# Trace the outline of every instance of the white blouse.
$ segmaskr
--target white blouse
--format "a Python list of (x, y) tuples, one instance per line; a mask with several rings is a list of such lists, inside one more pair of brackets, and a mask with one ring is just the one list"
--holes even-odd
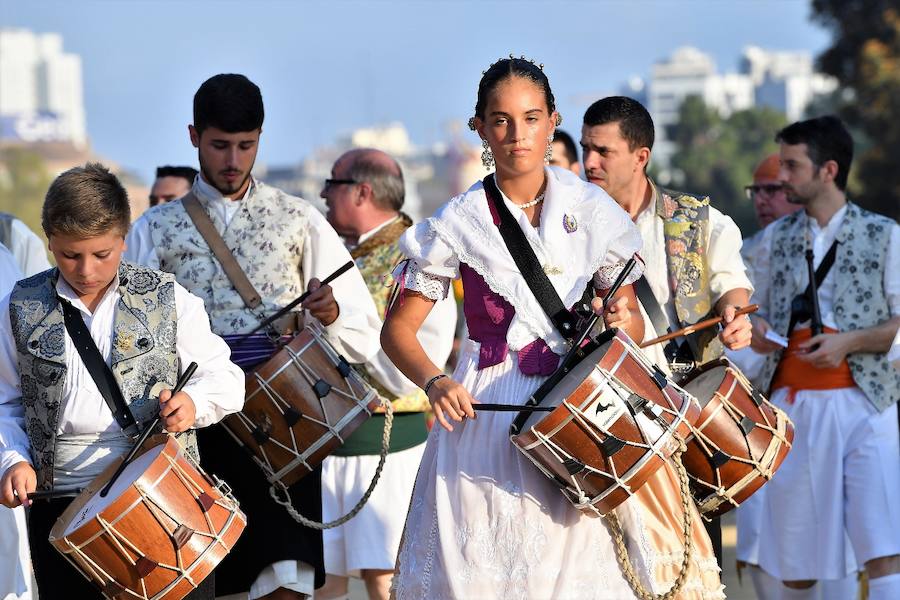
[[(395, 275), (404, 278), (405, 287), (419, 292), (432, 299), (446, 297), (451, 279), (459, 277), (459, 267), (462, 262), (477, 272), (492, 290), (513, 305), (516, 312), (506, 335), (510, 350), (517, 351), (537, 338), (544, 339), (555, 353), (565, 353), (566, 343), (539, 304), (522, 276), (493, 221), (482, 183), (478, 182), (463, 194), (452, 199), (438, 210), (434, 216), (408, 230), (400, 240), (401, 249), (411, 260), (404, 273), (398, 271)], [(539, 225), (535, 228), (521, 209), (507, 198), (503, 200), (519, 224), (553, 286), (568, 309), (579, 300), (589, 280), (594, 279), (596, 287), (608, 288), (628, 259), (641, 249), (641, 239), (628, 215), (600, 188), (583, 181), (568, 171), (547, 166), (545, 170), (547, 183)], [(641, 274), (642, 268), (639, 262), (626, 281), (632, 284)]]

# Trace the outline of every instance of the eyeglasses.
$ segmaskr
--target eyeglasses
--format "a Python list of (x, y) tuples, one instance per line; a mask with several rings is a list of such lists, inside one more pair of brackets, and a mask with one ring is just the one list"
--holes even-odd
[(751, 185), (745, 186), (745, 192), (748, 199), (752, 200), (755, 195), (762, 193), (762, 194), (770, 197), (783, 190), (784, 186), (781, 184), (762, 184), (760, 185)]
[(357, 184), (360, 183), (353, 179), (332, 179), (328, 178), (330, 179), (325, 179), (324, 186), (327, 188), (331, 186), (344, 184), (349, 185)]

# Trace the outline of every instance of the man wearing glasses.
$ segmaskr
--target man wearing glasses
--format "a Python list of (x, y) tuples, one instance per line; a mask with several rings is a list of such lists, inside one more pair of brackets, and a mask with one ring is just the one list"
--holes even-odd
[[(268, 336), (292, 336), (300, 325), (300, 313), (276, 321), (271, 330), (245, 336), (267, 318), (308, 290), (313, 293), (301, 304), (304, 314), (321, 322), (333, 347), (351, 363), (365, 363), (378, 349), (381, 323), (359, 270), (352, 269), (327, 286), (319, 282), (351, 259), (339, 236), (312, 204), (263, 183), (251, 176), (262, 131), (263, 105), (259, 88), (243, 75), (222, 74), (205, 81), (194, 96), (194, 119), (189, 128), (191, 142), (198, 150), (200, 172), (188, 196), (154, 208), (135, 222), (127, 239), (127, 259), (176, 274), (177, 281), (204, 300), (213, 330), (233, 347), (232, 360), (248, 372), (266, 361), (279, 348)], [(216, 596), (249, 592), (249, 599), (290, 600), (309, 597), (325, 582), (321, 532), (300, 525), (270, 499), (264, 474), (222, 428), (209, 428), (199, 440), (202, 466), (230, 484), (250, 524), (216, 571)], [(255, 308), (249, 308), (210, 248), (207, 234), (200, 234), (184, 206), (194, 197), (262, 300)], [(295, 509), (308, 518), (321, 521), (321, 469), (317, 469), (289, 488)]]
[[(395, 367), (392, 361), (381, 350), (358, 370), (384, 400), (392, 402), (394, 414), (389, 450), (377, 485), (367, 503), (351, 521), (323, 533), (326, 583), (316, 594), (317, 600), (337, 600), (348, 596), (348, 576), (360, 577), (365, 583), (370, 600), (387, 600), (406, 515), (427, 436), (425, 413), (430, 407), (427, 396)], [(399, 165), (389, 154), (373, 149), (353, 149), (338, 158), (321, 192), (327, 208), (326, 218), (344, 240), (365, 280), (379, 313), (383, 315), (392, 293), (384, 279), (403, 257), (398, 240), (413, 222), (402, 211), (405, 196), (403, 175)], [(376, 414), (356, 430), (335, 453), (325, 459), (322, 469), (323, 517), (326, 522), (338, 518), (361, 499), (377, 469), (381, 452), (385, 414)], [(417, 334), (432, 362), (443, 368), (452, 349), (456, 320), (456, 304), (452, 296), (437, 302)]]
[(745, 187), (747, 198), (752, 201), (760, 231), (745, 239), (742, 246), (741, 255), (748, 269), (748, 273), (752, 272), (753, 261), (763, 229), (775, 220), (799, 210), (802, 206), (788, 202), (782, 183), (778, 180), (780, 166), (779, 155), (775, 153), (768, 156), (759, 163), (753, 174), (753, 183)]

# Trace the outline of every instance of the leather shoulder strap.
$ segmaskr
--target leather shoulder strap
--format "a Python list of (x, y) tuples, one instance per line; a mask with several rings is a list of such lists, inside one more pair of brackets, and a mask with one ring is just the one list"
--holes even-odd
[(218, 232), (206, 212), (193, 193), (190, 192), (180, 200), (194, 225), (206, 242), (222, 267), (234, 288), (248, 307), (254, 309), (260, 305), (261, 298)]
[(564, 338), (571, 339), (576, 333), (574, 317), (566, 308), (539, 262), (530, 244), (516, 221), (505, 204), (495, 183), (493, 174), (486, 177), (483, 181), (487, 199), (492, 209), (491, 213), (496, 213), (498, 220), (497, 226), (506, 245), (521, 274), (540, 305)]

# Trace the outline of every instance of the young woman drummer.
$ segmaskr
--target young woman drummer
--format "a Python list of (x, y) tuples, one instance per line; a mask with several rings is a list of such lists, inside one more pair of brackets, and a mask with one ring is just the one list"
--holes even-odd
[[(403, 294), (384, 323), (381, 340), (386, 353), (407, 376), (425, 389), (441, 427), (433, 428), (417, 478), (393, 585), (396, 598), (630, 598), (635, 594), (618, 565), (612, 537), (604, 519), (589, 518), (573, 507), (545, 476), (525, 459), (509, 441), (509, 427), (516, 413), (477, 411), (478, 403), (523, 404), (556, 367), (566, 343), (536, 301), (494, 224), (496, 209), (489, 204), (481, 181), (448, 202), (431, 218), (406, 232), (400, 243), (409, 260), (397, 273)], [(483, 141), (485, 166), (496, 166), (494, 176), (503, 202), (515, 218), (567, 309), (579, 300), (589, 280), (599, 290), (608, 289), (628, 259), (640, 249), (641, 240), (631, 220), (605, 192), (567, 172), (545, 166), (555, 126), (560, 122), (549, 82), (541, 67), (527, 60), (512, 58), (492, 64), (479, 83), (475, 115), (470, 122)], [(446, 377), (429, 361), (414, 335), (436, 300), (448, 293), (451, 279), (461, 277), (465, 291), (464, 311), (470, 336), (452, 377)], [(674, 559), (658, 551), (643, 528), (643, 506), (628, 500), (616, 510), (641, 581), (658, 592), (669, 588), (649, 575), (658, 563)], [(636, 268), (612, 300), (604, 317), (607, 326), (623, 328), (634, 340), (642, 339), (643, 327), (631, 285), (642, 269)], [(681, 597), (722, 598), (716, 570), (710, 583), (689, 579)]]

